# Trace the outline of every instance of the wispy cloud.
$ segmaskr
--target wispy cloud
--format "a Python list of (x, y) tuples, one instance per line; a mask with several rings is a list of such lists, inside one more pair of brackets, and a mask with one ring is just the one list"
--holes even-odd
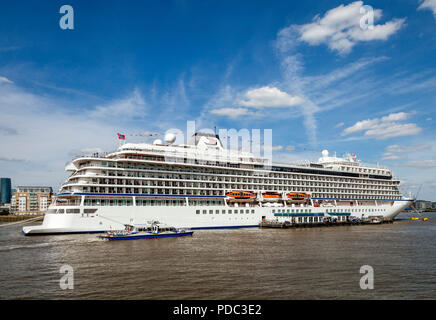
[(0, 83), (6, 83), (13, 84), (13, 81), (12, 81), (5, 77), (1, 76), (0, 79)]
[(7, 162), (21, 162), (25, 161), (25, 159), (21, 159), (13, 158), (4, 157), (0, 156), (0, 161)]
[[(65, 162), (71, 158), (70, 150), (98, 147), (110, 151), (117, 147), (116, 132), (127, 130), (119, 124), (124, 116), (121, 112), (116, 116), (100, 118), (89, 116), (95, 109), (90, 106), (89, 111), (77, 112), (71, 112), (68, 106), (69, 102), (45, 95), (39, 95), (15, 85), (0, 86), (0, 130), (9, 136), (1, 140), (1, 150), (7, 150), (7, 154), (0, 154), (0, 158), (4, 165), (0, 166), (0, 175), (13, 176), (14, 184), (43, 183), (57, 187), (65, 178), (64, 168)], [(116, 105), (120, 102), (116, 101), (108, 106)], [(48, 171), (52, 170), (53, 174), (47, 175)]]
[(421, 144), (411, 145), (412, 146), (398, 145), (391, 145), (387, 146), (386, 150), (382, 157), (382, 160), (397, 160), (404, 159), (406, 158), (408, 154), (431, 149), (430, 145), (422, 143)]
[(248, 115), (253, 116), (256, 114), (252, 112), (245, 108), (217, 108), (219, 109), (214, 109), (210, 110), (211, 113), (216, 115), (229, 117), (230, 118), (236, 119), (241, 117), (242, 116), (246, 116)]
[(436, 160), (432, 160), (420, 160), (407, 162), (403, 164), (405, 166), (417, 168), (423, 168), (421, 169), (430, 168), (436, 168)]
[(382, 140), (400, 136), (414, 135), (420, 133), (422, 129), (414, 123), (399, 123), (405, 120), (415, 113), (411, 112), (408, 113), (402, 112), (390, 114), (381, 118), (376, 118), (359, 121), (353, 125), (343, 130), (342, 136), (345, 136), (354, 133), (365, 131), (364, 135), (369, 138), (374, 138), (378, 140)]
[(131, 118), (135, 117), (142, 118), (146, 116), (147, 112), (147, 105), (142, 94), (138, 88), (135, 88), (131, 94), (125, 98), (116, 100), (104, 105), (99, 105), (89, 112), (89, 116), (97, 118), (115, 118), (120, 116), (125, 117)]
[(420, 0), (421, 3), (419, 7), (418, 6), (418, 10), (430, 10), (432, 11), (435, 18), (436, 18), (436, 0)]

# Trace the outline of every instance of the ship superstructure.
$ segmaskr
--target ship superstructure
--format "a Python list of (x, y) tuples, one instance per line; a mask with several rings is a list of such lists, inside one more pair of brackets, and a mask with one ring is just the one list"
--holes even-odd
[(124, 224), (153, 220), (163, 221), (176, 227), (189, 228), (221, 228), (257, 226), (262, 219), (294, 219), (298, 222), (316, 221), (330, 215), (342, 219), (347, 216), (364, 217), (374, 215), (392, 218), (411, 204), (412, 199), (407, 199), (400, 194), (398, 187), (400, 182), (389, 169), (379, 166), (364, 166), (351, 155), (342, 158), (331, 156), (325, 149), (317, 163), (284, 164), (271, 163), (265, 158), (254, 156), (250, 153), (224, 149), (218, 135), (198, 132), (183, 145), (174, 145), (174, 137), (169, 136), (165, 144), (158, 140), (154, 144), (136, 143), (127, 143), (120, 146), (117, 151), (106, 154), (95, 154), (76, 157), (66, 168), (71, 174), (61, 188), (56, 200), (50, 207), (42, 225), (22, 228), (25, 234), (101, 232), (117, 229)]

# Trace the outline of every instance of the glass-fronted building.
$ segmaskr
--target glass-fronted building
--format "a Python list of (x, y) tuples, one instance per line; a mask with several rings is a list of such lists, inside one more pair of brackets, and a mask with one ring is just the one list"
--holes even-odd
[(12, 194), (11, 185), (11, 179), (9, 178), (0, 178), (0, 204), (9, 204), (11, 201)]

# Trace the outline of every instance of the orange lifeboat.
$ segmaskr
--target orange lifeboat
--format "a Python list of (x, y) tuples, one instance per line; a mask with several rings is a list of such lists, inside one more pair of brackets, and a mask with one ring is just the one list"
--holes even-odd
[(280, 193), (276, 192), (267, 192), (263, 193), (263, 198), (266, 199), (280, 199), (281, 197)]
[(238, 199), (252, 199), (256, 198), (256, 194), (254, 192), (248, 191), (239, 191), (235, 190), (237, 191), (233, 191), (226, 193), (226, 196), (231, 198)]
[(309, 198), (309, 195), (305, 193), (292, 192), (287, 194), (287, 198), (291, 200), (299, 201), (306, 200)]

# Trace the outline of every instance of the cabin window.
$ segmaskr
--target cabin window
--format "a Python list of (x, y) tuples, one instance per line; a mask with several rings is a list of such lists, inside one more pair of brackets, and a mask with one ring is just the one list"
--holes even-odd
[(232, 210), (228, 210), (228, 214), (232, 214)]
[(196, 214), (200, 214), (200, 210), (196, 210)]
[(255, 210), (252, 209), (251, 212), (253, 215), (255, 212)]
[(222, 214), (225, 214), (226, 212), (226, 210), (222, 210)]
[(207, 210), (203, 210), (203, 214), (206, 214), (207, 212)]

